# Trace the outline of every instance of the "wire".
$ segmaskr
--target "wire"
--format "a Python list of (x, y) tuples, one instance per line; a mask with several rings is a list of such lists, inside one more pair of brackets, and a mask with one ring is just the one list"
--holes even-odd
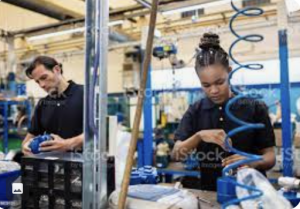
[[(248, 164), (252, 162), (261, 160), (263, 158), (260, 156), (247, 153), (243, 152), (232, 147), (229, 142), (229, 138), (240, 132), (256, 129), (263, 129), (266, 125), (259, 123), (249, 123), (241, 120), (233, 115), (230, 111), (230, 107), (236, 102), (241, 99), (247, 98), (259, 99), (263, 97), (257, 93), (251, 93), (243, 92), (237, 88), (231, 85), (231, 80), (234, 74), (238, 71), (242, 69), (253, 70), (259, 70), (263, 69), (263, 65), (257, 63), (247, 64), (241, 64), (233, 55), (233, 50), (236, 45), (241, 41), (252, 42), (258, 42), (263, 41), (264, 37), (258, 34), (252, 34), (243, 36), (237, 33), (234, 28), (233, 24), (236, 19), (241, 15), (249, 17), (261, 16), (264, 12), (261, 8), (253, 7), (248, 7), (244, 9), (239, 9), (231, 0), (231, 6), (236, 12), (233, 16), (230, 21), (229, 28), (233, 35), (237, 38), (230, 47), (229, 52), (229, 56), (231, 59), (238, 67), (232, 71), (229, 75), (229, 83), (231, 87), (232, 92), (237, 95), (233, 98), (227, 103), (225, 108), (225, 112), (228, 118), (241, 126), (230, 131), (227, 136), (225, 140), (226, 147), (231, 153), (240, 155), (245, 157), (246, 159), (241, 160), (230, 165), (224, 168), (222, 172), (224, 178), (231, 169), (237, 169), (240, 165)], [(253, 194), (246, 197), (229, 201), (222, 205), (222, 209), (223, 208), (248, 200), (258, 198), (263, 195), (262, 191), (253, 186), (244, 185), (237, 182), (235, 178), (227, 177), (228, 181), (233, 184), (237, 186), (248, 190), (254, 192)]]

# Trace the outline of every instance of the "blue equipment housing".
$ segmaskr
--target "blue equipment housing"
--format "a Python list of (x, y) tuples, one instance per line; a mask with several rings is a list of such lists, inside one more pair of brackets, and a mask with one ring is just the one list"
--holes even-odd
[(34, 138), (30, 144), (29, 147), (34, 155), (35, 154), (36, 154), (40, 153), (39, 148), (39, 147), (41, 143), (47, 141), (52, 140), (52, 139), (51, 135), (45, 134), (46, 135), (41, 135)]

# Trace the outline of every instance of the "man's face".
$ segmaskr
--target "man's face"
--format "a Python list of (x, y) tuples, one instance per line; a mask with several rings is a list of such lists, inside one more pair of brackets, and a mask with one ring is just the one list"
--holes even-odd
[(230, 69), (226, 69), (221, 65), (217, 64), (215, 65), (211, 65), (206, 67), (198, 72), (198, 76), (199, 76), (202, 87), (207, 97), (213, 102), (217, 104), (221, 104), (228, 100), (230, 96), (230, 88), (228, 82), (228, 78)]
[(46, 69), (44, 65), (40, 64), (42, 65), (38, 65), (32, 72), (31, 75), (32, 79), (34, 79), (37, 84), (48, 93), (50, 93), (54, 91), (57, 91), (59, 84), (61, 76), (59, 67), (57, 66), (53, 68), (53, 71)]

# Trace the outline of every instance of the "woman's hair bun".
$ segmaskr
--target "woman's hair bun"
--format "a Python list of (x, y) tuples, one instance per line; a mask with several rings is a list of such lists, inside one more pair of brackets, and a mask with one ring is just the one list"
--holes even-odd
[(203, 50), (215, 49), (217, 50), (221, 48), (220, 45), (220, 40), (218, 35), (213, 33), (205, 33), (201, 39), (201, 41), (199, 45), (199, 47)]

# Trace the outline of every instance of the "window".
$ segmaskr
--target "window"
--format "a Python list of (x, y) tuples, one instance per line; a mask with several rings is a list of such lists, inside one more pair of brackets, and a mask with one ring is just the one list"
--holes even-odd
[(243, 0), (243, 7), (258, 6), (262, 6), (267, 5), (271, 3), (271, 0)]
[(194, 17), (194, 16), (199, 17), (202, 15), (204, 15), (204, 9), (197, 9), (199, 10), (195, 10), (184, 12), (181, 13), (181, 17), (182, 19)]

